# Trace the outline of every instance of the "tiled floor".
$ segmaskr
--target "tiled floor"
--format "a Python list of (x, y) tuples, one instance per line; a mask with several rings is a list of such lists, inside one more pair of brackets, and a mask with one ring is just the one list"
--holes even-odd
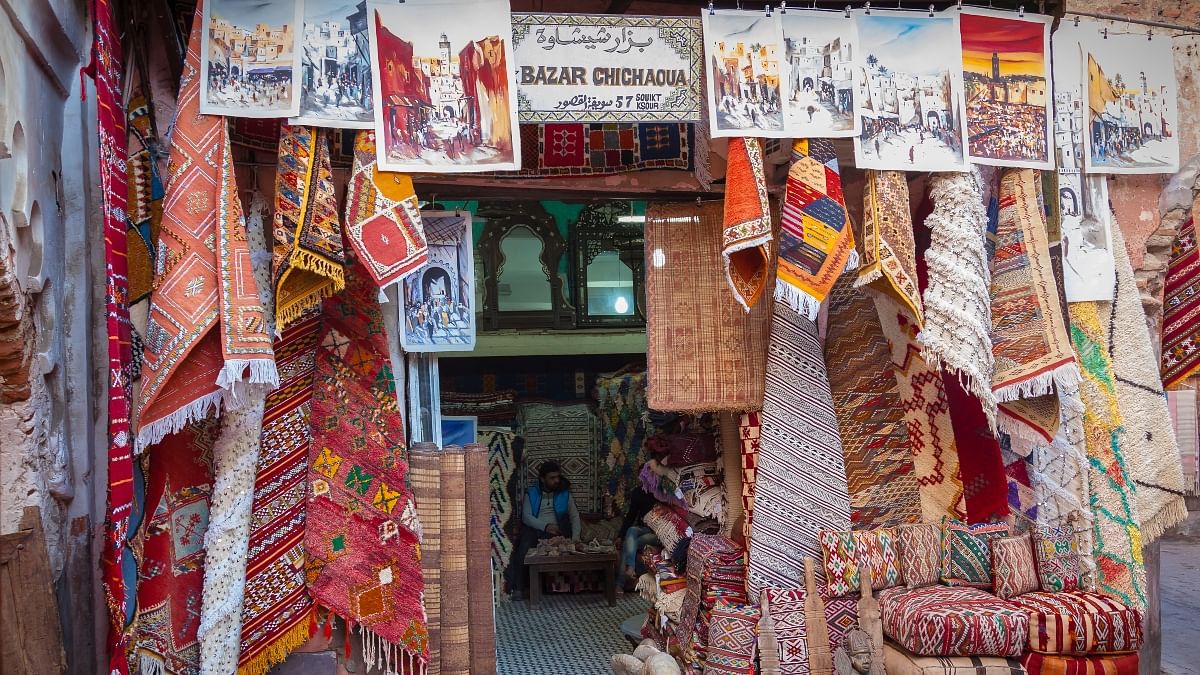
[(607, 675), (611, 673), (610, 656), (617, 653), (632, 653), (632, 646), (621, 633), (621, 623), (634, 614), (645, 614), (648, 604), (635, 594), (618, 595), (616, 607), (608, 606), (602, 593), (575, 594), (545, 594), (539, 607), (531, 609), (527, 601), (499, 603), (496, 609), (498, 663), (498, 675)]

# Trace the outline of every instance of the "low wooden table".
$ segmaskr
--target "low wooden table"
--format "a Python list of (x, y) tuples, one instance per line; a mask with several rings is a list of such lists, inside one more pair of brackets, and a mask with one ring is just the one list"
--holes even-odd
[(616, 572), (618, 557), (617, 551), (605, 553), (579, 553), (550, 556), (529, 554), (525, 560), (529, 574), (529, 597), (531, 606), (540, 605), (542, 592), (541, 575), (545, 573), (589, 571), (603, 571), (605, 580), (605, 592), (609, 607), (616, 606)]

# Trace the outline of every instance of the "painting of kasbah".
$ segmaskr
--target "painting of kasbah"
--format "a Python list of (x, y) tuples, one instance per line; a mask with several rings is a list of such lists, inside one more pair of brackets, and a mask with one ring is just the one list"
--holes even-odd
[(784, 70), (785, 126), (790, 135), (797, 137), (849, 137), (857, 134), (854, 97), (856, 73), (852, 57), (857, 48), (854, 20), (841, 15), (820, 11), (789, 11), (781, 17), (785, 49)]
[(1170, 38), (1126, 34), (1122, 35), (1103, 33), (1085, 41), (1088, 107), (1086, 167), (1091, 173), (1173, 173), (1178, 170), (1179, 159), (1174, 62)]
[(964, 171), (966, 166), (961, 73), (961, 52), (957, 15), (930, 17), (910, 12), (876, 11), (857, 15), (860, 48), (857, 63), (861, 71), (858, 96), (861, 133), (855, 140), (856, 163), (861, 168), (888, 170), (936, 171)]
[(1052, 169), (1050, 100), (1047, 63), (1050, 17), (1032, 15), (1027, 19), (1014, 17), (1009, 13), (983, 13), (987, 10), (962, 11), (960, 22), (969, 157), (976, 163), (1042, 169)]
[(713, 137), (751, 136), (764, 137), (785, 137), (780, 81), (781, 75), (782, 35), (778, 20), (761, 12), (728, 10), (702, 13), (705, 56), (709, 70), (707, 83), (709, 100), (710, 130)]
[(206, 28), (202, 33), (201, 69), (202, 73), (200, 108), (201, 113), (243, 117), (282, 117), (297, 115), (300, 100), (296, 89), (296, 73), (298, 69), (297, 30), (302, 24), (302, 4), (293, 0), (210, 0), (204, 3), (202, 19)]
[(311, 0), (305, 3), (305, 14), (301, 44), (301, 91), (300, 114), (292, 123), (339, 128), (371, 128), (373, 120), (366, 2), (317, 2)]
[(373, 71), (378, 161), (381, 169), (390, 171), (452, 173), (520, 169), (520, 144), (513, 141), (517, 130), (517, 110), (511, 63), (511, 17), (507, 0), (465, 1), (409, 0), (401, 5), (370, 4), (371, 57), (378, 67)]

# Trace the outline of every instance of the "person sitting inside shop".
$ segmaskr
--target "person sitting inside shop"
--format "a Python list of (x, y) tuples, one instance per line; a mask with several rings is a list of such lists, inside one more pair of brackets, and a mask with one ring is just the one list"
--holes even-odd
[(527, 572), (524, 562), (527, 552), (536, 547), (538, 540), (561, 536), (579, 541), (581, 529), (580, 517), (567, 480), (563, 478), (559, 464), (553, 461), (546, 461), (539, 466), (539, 480), (528, 489), (522, 509), (522, 529), (509, 568), (510, 577), (509, 581), (515, 598), (523, 597), (528, 583)]
[(629, 494), (629, 506), (622, 525), (619, 537), (622, 554), (622, 569), (625, 579), (626, 590), (631, 590), (631, 585), (635, 585), (638, 573), (637, 564), (637, 553), (645, 546), (660, 543), (654, 531), (645, 525), (644, 519), (658, 501), (638, 484)]

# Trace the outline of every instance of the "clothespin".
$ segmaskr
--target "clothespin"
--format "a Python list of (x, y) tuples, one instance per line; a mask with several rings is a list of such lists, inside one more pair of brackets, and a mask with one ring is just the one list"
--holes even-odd
[(715, 11), (714, 4), (711, 0), (708, 4), (708, 11), (710, 16), (715, 15)]
[(769, 18), (770, 17), (772, 16), (772, 8), (770, 4), (766, 4), (768, 5), (765, 5), (765, 16)]
[(780, 9), (780, 14), (782, 15), (786, 14), (787, 8), (787, 4), (786, 0), (781, 0)]
[(847, 3), (844, 10), (844, 14), (845, 18), (851, 18), (851, 12), (852, 6), (848, 4)]
[(934, 16), (935, 5), (931, 3), (928, 7), (928, 16), (931, 18), (935, 17)]
[(1020, 18), (1024, 18), (1025, 14), (1025, 10), (1024, 5), (1020, 5), (1018, 8), (1018, 17)]
[(871, 13), (871, 4), (869, 0), (867, 0), (864, 5), (865, 13), (868, 17)]

